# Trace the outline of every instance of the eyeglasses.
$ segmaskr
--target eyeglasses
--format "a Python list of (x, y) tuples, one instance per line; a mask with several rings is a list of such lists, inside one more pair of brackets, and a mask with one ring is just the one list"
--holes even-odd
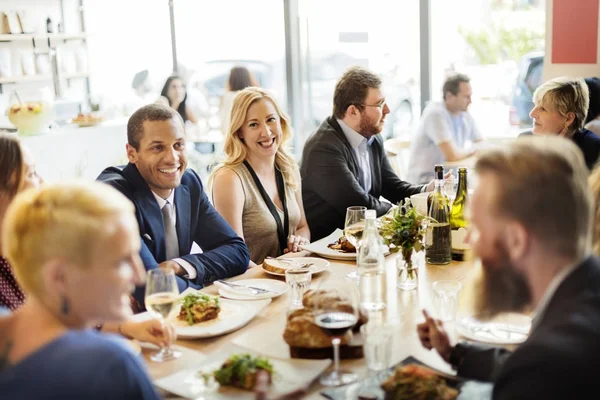
[(380, 108), (378, 109), (383, 110), (388, 102), (384, 101), (382, 103), (378, 104), (359, 104), (362, 106), (366, 106)]

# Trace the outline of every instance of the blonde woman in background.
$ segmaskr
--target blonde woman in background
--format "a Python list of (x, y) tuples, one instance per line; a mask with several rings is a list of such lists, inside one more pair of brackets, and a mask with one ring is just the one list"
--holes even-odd
[(310, 233), (303, 207), (298, 166), (285, 147), (292, 135), (289, 119), (281, 110), (274, 98), (265, 90), (250, 86), (238, 93), (232, 106), (230, 127), (225, 139), (224, 149), (226, 160), (214, 170), (209, 181), (209, 187), (212, 186), (212, 197), (214, 206), (240, 237), (244, 239), (250, 251), (251, 258), (250, 267), (260, 263), (268, 256), (275, 257), (288, 252), (300, 251), (299, 245), (310, 242)]

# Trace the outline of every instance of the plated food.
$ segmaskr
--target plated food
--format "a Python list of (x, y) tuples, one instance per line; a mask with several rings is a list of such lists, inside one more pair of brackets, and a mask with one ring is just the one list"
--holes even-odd
[(263, 260), (262, 269), (270, 275), (281, 276), (285, 276), (286, 269), (295, 268), (308, 268), (313, 275), (325, 271), (330, 265), (329, 261), (320, 258), (310, 257), (291, 257), (287, 258), (270, 258)]
[(231, 355), (218, 370), (213, 371), (213, 375), (220, 385), (225, 386), (231, 386), (247, 390), (252, 390), (256, 384), (258, 374), (262, 371), (268, 374), (268, 381), (271, 385), (274, 372), (273, 365), (268, 358), (255, 356), (247, 353)]
[(93, 126), (98, 124), (102, 122), (104, 118), (100, 116), (96, 116), (92, 114), (85, 114), (81, 113), (76, 116), (76, 117), (72, 119), (72, 123), (74, 123), (82, 127), (87, 126)]
[(178, 317), (179, 320), (186, 321), (191, 326), (199, 323), (217, 318), (221, 309), (219, 298), (218, 296), (210, 296), (199, 292), (197, 293), (192, 293), (185, 296), (181, 301), (181, 308)]
[(347, 240), (345, 236), (342, 236), (336, 241), (332, 243), (328, 244), (328, 248), (344, 253), (356, 253), (356, 249), (354, 245)]
[(398, 366), (394, 371), (391, 377), (382, 383), (381, 388), (385, 391), (385, 400), (428, 400), (432, 399), (441, 400), (452, 400), (457, 398), (458, 394), (458, 390), (450, 386), (446, 380), (428, 368), (415, 364), (407, 364), (409, 365)]

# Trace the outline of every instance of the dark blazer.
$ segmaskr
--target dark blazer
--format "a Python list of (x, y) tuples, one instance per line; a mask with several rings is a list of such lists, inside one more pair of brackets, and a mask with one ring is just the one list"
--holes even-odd
[[(180, 257), (193, 265), (197, 272), (197, 277), (193, 279), (176, 278), (181, 292), (187, 287), (200, 288), (217, 280), (244, 273), (249, 263), (249, 252), (245, 243), (211, 205), (198, 175), (189, 169), (184, 172), (180, 185), (175, 189), (174, 199), (176, 211), (176, 228), (179, 244)], [(124, 167), (109, 167), (100, 174), (98, 180), (111, 185), (129, 198), (134, 204), (142, 242), (140, 254), (147, 271), (153, 269), (166, 259), (166, 249), (164, 227), (161, 210), (152, 192), (135, 165), (131, 163)], [(189, 254), (194, 241), (202, 248), (203, 254)], [(143, 304), (143, 288), (136, 290), (134, 297)]]
[(495, 348), (478, 345), (469, 346), (463, 361), (458, 370), (458, 374), (467, 378), (494, 381), (493, 399), (555, 399), (582, 398), (577, 393), (595, 393), (598, 388), (598, 374), (600, 370), (600, 258), (593, 256), (587, 259), (560, 284), (527, 340), (512, 353)]
[(380, 196), (394, 203), (421, 191), (423, 185), (412, 185), (400, 179), (393, 170), (385, 153), (381, 136), (377, 135), (369, 147), (372, 184), (371, 191), (367, 194), (360, 184), (359, 164), (352, 148), (335, 117), (329, 117), (305, 143), (301, 163), (302, 193), (305, 212), (313, 241), (327, 236), (337, 228), (344, 228), (346, 208), (350, 206), (365, 206), (369, 209), (375, 209), (380, 217), (392, 207), (388, 202), (380, 201)]

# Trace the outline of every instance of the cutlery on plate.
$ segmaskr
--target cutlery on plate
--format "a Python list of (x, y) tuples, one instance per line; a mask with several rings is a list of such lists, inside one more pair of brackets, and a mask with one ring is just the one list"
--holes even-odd
[(474, 333), (479, 332), (484, 332), (494, 334), (494, 331), (500, 331), (510, 333), (525, 335), (529, 335), (529, 329), (526, 328), (508, 324), (493, 323), (489, 324), (477, 322), (469, 321), (463, 321), (463, 326)]
[(292, 265), (297, 267), (300, 268), (307, 268), (315, 264), (313, 263), (306, 263), (302, 264), (297, 262), (297, 261), (292, 258), (277, 258), (269, 256), (268, 255), (267, 259), (277, 260), (282, 262), (288, 265)]
[(273, 291), (257, 287), (238, 284), (233, 283), (221, 280), (218, 280), (214, 282), (218, 282), (230, 287), (234, 289), (240, 289), (249, 291), (254, 295), (258, 295), (268, 293), (278, 293)]

